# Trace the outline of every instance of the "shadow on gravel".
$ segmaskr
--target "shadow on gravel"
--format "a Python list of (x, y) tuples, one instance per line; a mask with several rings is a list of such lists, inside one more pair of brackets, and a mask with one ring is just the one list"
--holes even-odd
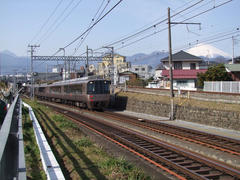
[[(77, 155), (88, 167), (88, 168), (96, 178), (97, 179), (106, 180), (105, 176), (101, 174), (97, 166), (95, 166), (93, 162), (86, 156), (85, 156), (84, 152), (79, 150), (77, 146), (69, 139), (61, 129), (57, 127), (54, 121), (49, 118), (47, 114), (39, 109), (35, 111), (37, 111), (38, 115), (40, 115), (41, 119), (46, 119), (45, 123), (47, 127), (51, 132), (52, 133), (52, 137), (48, 137), (50, 140), (51, 147), (53, 148), (54, 152), (54, 153), (57, 157), (58, 161), (61, 165), (61, 168), (63, 168), (63, 172), (65, 176), (66, 179), (71, 179), (70, 175), (71, 171), (70, 173), (64, 166), (64, 163), (61, 156), (60, 155), (57, 151), (52, 143), (51, 139), (55, 136), (59, 145), (65, 153), (64, 157), (65, 156), (69, 156), (68, 157), (72, 162), (74, 167), (72, 171), (76, 171), (81, 178), (85, 180), (90, 180), (90, 179), (82, 169), (83, 169), (79, 164), (79, 163), (76, 159), (72, 154), (77, 154)], [(57, 131), (58, 135), (62, 137), (63, 138), (65, 142), (69, 147), (68, 147), (62, 142), (59, 140), (61, 139), (54, 135), (56, 134), (53, 130)], [(52, 129), (50, 126), (47, 122), (51, 123)], [(70, 147), (71, 147), (70, 151), (69, 148)]]

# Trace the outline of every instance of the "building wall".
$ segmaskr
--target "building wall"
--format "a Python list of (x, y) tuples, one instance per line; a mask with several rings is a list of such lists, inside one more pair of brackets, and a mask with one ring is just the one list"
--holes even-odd
[(151, 66), (147, 65), (132, 65), (131, 67), (131, 71), (137, 74), (139, 74), (137, 75), (141, 78), (147, 79), (151, 77), (152, 76), (151, 71), (152, 70)]
[(196, 90), (195, 83), (195, 81), (193, 80), (173, 80), (173, 87), (177, 89), (186, 90)]
[(155, 72), (154, 79), (159, 79), (163, 77), (162, 74), (162, 70), (156, 69)]
[[(115, 68), (117, 68), (118, 72), (122, 72), (130, 70), (129, 69), (129, 65), (126, 61), (126, 57), (124, 56), (118, 55), (120, 54), (115, 54), (113, 59)], [(104, 75), (109, 74), (109, 68), (111, 63), (111, 59), (110, 56), (106, 56), (101, 63), (98, 63), (98, 70), (97, 74), (100, 75)]]
[[(187, 70), (190, 69), (190, 65), (191, 63), (195, 63), (196, 65), (196, 69), (199, 69), (199, 62), (193, 61), (191, 62), (182, 62), (182, 69), (185, 70), (183, 69)], [(169, 63), (168, 62), (164, 62), (163, 65), (165, 69), (169, 70)], [(173, 70), (174, 68), (174, 61), (173, 63)]]
[[(182, 105), (175, 105), (175, 113), (176, 119), (179, 119), (202, 124), (219, 127), (237, 130), (240, 131), (240, 125), (239, 121), (240, 117), (240, 112), (235, 110), (230, 111), (222, 110), (204, 108), (192, 106), (187, 103), (183, 103)], [(169, 117), (170, 102), (161, 102), (157, 101), (159, 94), (154, 98), (152, 98), (153, 95), (144, 94), (144, 96), (137, 95), (140, 93), (137, 93), (133, 96), (127, 93), (119, 93), (115, 100), (115, 103), (118, 108), (124, 109), (129, 111), (138, 112), (164, 117)], [(139, 98), (144, 97), (144, 100)], [(216, 104), (220, 104), (217, 101)]]

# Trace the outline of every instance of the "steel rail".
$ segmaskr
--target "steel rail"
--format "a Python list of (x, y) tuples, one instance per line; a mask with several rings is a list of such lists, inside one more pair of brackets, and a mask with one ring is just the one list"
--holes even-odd
[(156, 122), (149, 120), (140, 121), (136, 118), (124, 115), (116, 114), (109, 112), (104, 112), (104, 116), (109, 115), (109, 117), (118, 119), (120, 121), (124, 121), (126, 122), (142, 128), (149, 129), (149, 130), (163, 134), (169, 135), (174, 137), (205, 146), (222, 151), (232, 154), (240, 156), (240, 141), (235, 139), (230, 138), (212, 134), (207, 133), (196, 130), (191, 129), (172, 125), (160, 122)]
[[(130, 148), (150, 159), (156, 163), (168, 166), (169, 167), (174, 168), (176, 172), (180, 171), (180, 173), (192, 178), (197, 179), (213, 179), (223, 178), (236, 179), (240, 178), (240, 171), (229, 167), (221, 163), (207, 159), (204, 157), (175, 146), (163, 142), (143, 135), (134, 131), (121, 128), (105, 122), (101, 122), (94, 118), (90, 119), (79, 114), (74, 112), (69, 111), (64, 113), (64, 115), (79, 121), (84, 124), (100, 132)], [(53, 108), (60, 113), (63, 113), (62, 109), (58, 107)]]

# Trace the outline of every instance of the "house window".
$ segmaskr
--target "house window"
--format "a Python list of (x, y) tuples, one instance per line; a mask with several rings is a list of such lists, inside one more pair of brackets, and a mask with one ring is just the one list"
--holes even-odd
[(188, 85), (188, 81), (184, 80), (181, 80), (177, 81), (177, 86), (180, 87), (186, 87)]
[(196, 63), (190, 63), (190, 69), (196, 69)]
[(142, 68), (142, 71), (145, 71), (145, 68)]
[(174, 62), (174, 69), (179, 70), (183, 69), (182, 68), (182, 62)]
[(135, 68), (135, 71), (139, 71), (139, 68)]

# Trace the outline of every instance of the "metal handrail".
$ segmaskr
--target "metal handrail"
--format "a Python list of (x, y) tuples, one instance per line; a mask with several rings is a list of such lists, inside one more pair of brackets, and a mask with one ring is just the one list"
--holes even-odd
[[(19, 118), (21, 122), (21, 108), (19, 96), (17, 94), (7, 113), (5, 117), (4, 121), (0, 130), (0, 179), (15, 179), (13, 178), (22, 179), (26, 179), (26, 173), (25, 162), (23, 146), (23, 138), (21, 130), (20, 131), (21, 127), (19, 120)], [(19, 176), (19, 172), (21, 172), (21, 176)], [(19, 159), (21, 159), (20, 161), (19, 163)], [(21, 169), (18, 168), (20, 167)]]

